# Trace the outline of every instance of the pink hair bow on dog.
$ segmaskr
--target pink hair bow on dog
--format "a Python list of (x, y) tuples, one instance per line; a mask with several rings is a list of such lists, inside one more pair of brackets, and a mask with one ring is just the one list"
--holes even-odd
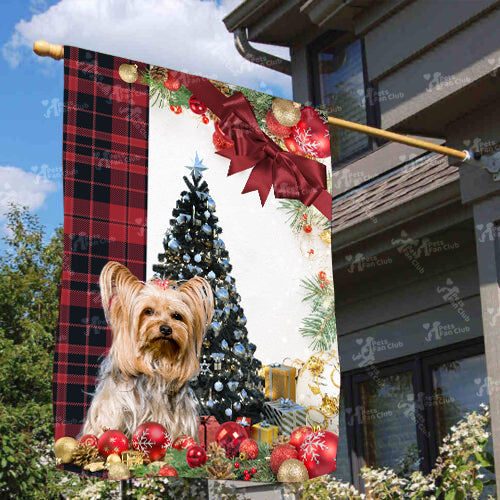
[(169, 285), (169, 281), (168, 280), (164, 280), (158, 279), (155, 283), (156, 285), (160, 287), (164, 290), (166, 290), (167, 289)]

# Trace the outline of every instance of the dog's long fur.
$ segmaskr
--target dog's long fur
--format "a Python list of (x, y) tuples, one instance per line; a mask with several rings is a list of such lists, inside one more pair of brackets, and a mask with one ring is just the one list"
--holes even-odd
[[(108, 262), (100, 274), (101, 299), (106, 318), (113, 334), (113, 342), (109, 353), (101, 366), (96, 391), (87, 415), (82, 432), (99, 435), (104, 427), (122, 430), (129, 438), (140, 424), (150, 421), (158, 422), (166, 427), (173, 439), (181, 434), (197, 438), (196, 403), (195, 396), (186, 383), (198, 373), (202, 340), (213, 317), (213, 294), (207, 281), (198, 276), (180, 285), (171, 282), (168, 287), (163, 288), (154, 282), (142, 283), (124, 266), (116, 262)], [(160, 326), (170, 332), (167, 336), (160, 331)]]

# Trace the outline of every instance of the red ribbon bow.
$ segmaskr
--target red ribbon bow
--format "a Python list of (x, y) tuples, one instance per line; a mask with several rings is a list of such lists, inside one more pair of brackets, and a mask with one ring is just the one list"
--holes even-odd
[(332, 196), (328, 192), (325, 166), (317, 161), (283, 150), (260, 129), (250, 104), (242, 93), (238, 92), (227, 98), (214, 87), (207, 79), (182, 73), (172, 72), (182, 83), (220, 118), (219, 128), (235, 145), (217, 153), (231, 160), (228, 176), (252, 168), (252, 171), (242, 192), (245, 193), (257, 190), (263, 207), (272, 186), (276, 198), (298, 199), (307, 206), (313, 205), (331, 221)]

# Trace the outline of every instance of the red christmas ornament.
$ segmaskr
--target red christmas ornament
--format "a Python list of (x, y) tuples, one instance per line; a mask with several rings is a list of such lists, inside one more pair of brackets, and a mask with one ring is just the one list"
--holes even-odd
[(158, 473), (160, 476), (173, 477), (178, 477), (178, 475), (177, 471), (174, 467), (166, 465), (164, 465), (159, 469)]
[(162, 425), (156, 422), (148, 422), (139, 426), (135, 431), (133, 435), (132, 444), (134, 450), (141, 451), (148, 458), (152, 461), (160, 460), (165, 454), (167, 449), (171, 447), (172, 443), (170, 436), (166, 428)]
[(292, 137), (288, 137), (284, 139), (285, 145), (289, 151), (298, 155), (303, 156), (305, 155), (299, 147), (298, 143)]
[(271, 109), (270, 108), (266, 114), (266, 124), (271, 133), (279, 137), (287, 137), (291, 135), (292, 128), (281, 124), (275, 117)]
[(240, 445), (239, 452), (244, 452), (246, 453), (249, 460), (255, 460), (258, 456), (259, 452), (259, 448), (257, 442), (251, 438), (247, 438), (242, 441)]
[(190, 447), (189, 447), (186, 453), (186, 460), (188, 464), (191, 468), (202, 467), (207, 461), (207, 455), (205, 449), (201, 446), (195, 445)]
[(170, 105), (170, 110), (176, 114), (178, 114), (182, 113), (182, 107), (180, 106)]
[(288, 459), (299, 459), (299, 454), (295, 447), (288, 444), (283, 444), (275, 447), (271, 454), (270, 459), (270, 466), (272, 471), (277, 475), (279, 468), (284, 461)]
[(232, 147), (235, 143), (229, 139), (229, 137), (224, 134), (221, 130), (217, 121), (214, 124), (215, 131), (213, 135), (213, 143), (217, 151), (220, 151)]
[(202, 121), (204, 124), (208, 124), (210, 120), (209, 119), (207, 116), (203, 115), (202, 120)]
[(309, 233), (311, 233), (312, 229), (312, 226), (310, 224), (306, 224), (302, 226), (304, 227), (303, 228), (304, 232)]
[(236, 462), (234, 465), (235, 468), (239, 468), (240, 466), (239, 462)]
[(326, 272), (324, 271), (320, 271), (318, 275), (319, 280), (324, 281), (326, 280)]
[(195, 440), (192, 437), (188, 436), (178, 436), (174, 441), (171, 447), (177, 450), (185, 449), (189, 448), (189, 447), (197, 444)]
[(116, 430), (107, 430), (98, 438), (98, 447), (100, 455), (106, 458), (111, 454), (120, 454), (123, 452), (128, 450), (130, 446), (129, 441), (123, 432)]
[(207, 111), (207, 107), (195, 96), (191, 95), (188, 102), (190, 108), (195, 114), (202, 115)]
[(225, 422), (220, 426), (216, 435), (216, 440), (217, 444), (226, 450), (226, 457), (231, 458), (239, 455), (241, 443), (247, 438), (247, 433), (243, 426), (235, 422)]
[(309, 435), (303, 442), (300, 448), (299, 458), (304, 464), (308, 471), (310, 479), (336, 471), (336, 456), (337, 452), (338, 436), (333, 433), (328, 431), (320, 430)]
[(290, 435), (289, 444), (295, 447), (299, 452), (301, 446), (304, 441), (309, 435), (313, 433), (312, 428), (308, 426), (304, 425), (295, 429)]
[(93, 447), (98, 448), (98, 439), (95, 435), (91, 434), (88, 434), (84, 435), (78, 439), (78, 444), (81, 444)]
[(164, 81), (164, 86), (169, 90), (174, 92), (180, 90), (180, 89), (182, 85), (180, 81), (169, 73), (168, 74), (167, 80)]
[(299, 149), (304, 154), (316, 158), (324, 158), (331, 155), (330, 149), (329, 132), (327, 120), (323, 119), (316, 110), (311, 107), (306, 107), (301, 110), (301, 118), (297, 124), (292, 128), (291, 136), (295, 141)]

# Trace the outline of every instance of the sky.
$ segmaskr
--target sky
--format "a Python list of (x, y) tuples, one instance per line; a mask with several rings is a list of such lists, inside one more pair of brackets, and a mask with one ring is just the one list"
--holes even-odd
[[(3, 113), (0, 123), (0, 233), (5, 231), (5, 210), (10, 202), (27, 205), (37, 214), (50, 235), (63, 221), (62, 172), (62, 148), (63, 62), (39, 57), (32, 53), (33, 42), (39, 38), (50, 42), (76, 46), (185, 71), (267, 92), (280, 97), (291, 98), (291, 80), (287, 76), (251, 63), (243, 59), (235, 49), (232, 35), (225, 29), (222, 18), (239, 4), (240, 0), (203, 1), (199, 0), (63, 0), (56, 1), (36, 0), (2, 0), (0, 10), (2, 22), (0, 26), (0, 101)], [(259, 48), (289, 59), (288, 48), (258, 46)]]

